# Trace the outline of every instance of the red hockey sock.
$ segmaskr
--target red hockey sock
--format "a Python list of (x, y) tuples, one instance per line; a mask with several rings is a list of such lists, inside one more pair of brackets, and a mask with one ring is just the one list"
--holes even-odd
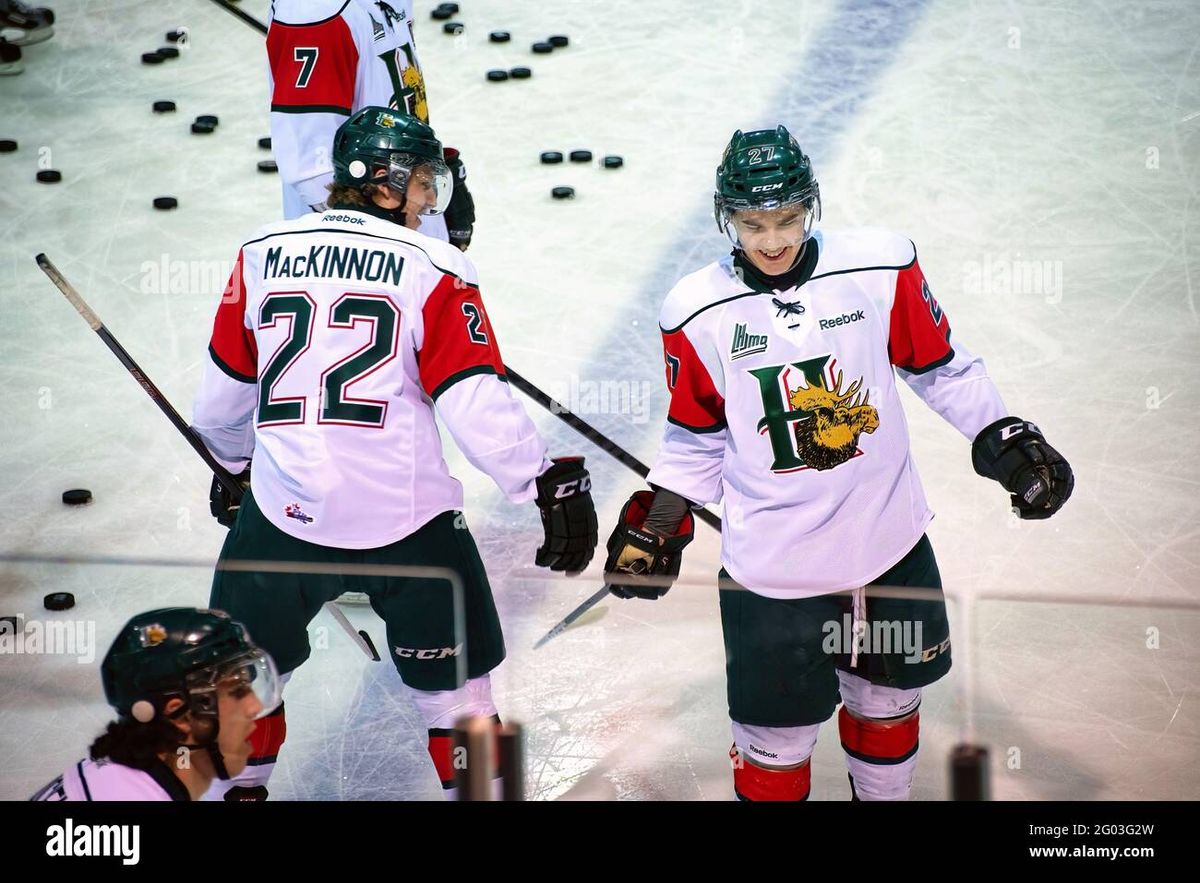
[(919, 744), (919, 712), (896, 721), (859, 718), (851, 714), (844, 705), (839, 712), (839, 731), (843, 748), (846, 755), (854, 800), (900, 800), (909, 798)]
[(735, 743), (729, 753), (733, 762), (735, 793), (739, 800), (750, 801), (802, 801), (808, 799), (811, 783), (811, 769), (809, 761), (804, 761), (800, 766), (787, 769), (780, 769), (761, 767), (747, 760), (738, 750)]

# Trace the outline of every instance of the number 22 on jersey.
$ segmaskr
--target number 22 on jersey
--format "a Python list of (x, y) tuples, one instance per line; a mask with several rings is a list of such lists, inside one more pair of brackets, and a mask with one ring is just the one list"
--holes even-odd
[[(395, 358), (399, 339), (400, 312), (389, 299), (381, 295), (344, 293), (332, 305), (322, 334), (336, 334), (338, 329), (354, 329), (360, 322), (371, 326), (370, 341), (322, 371), (317, 393), (320, 403), (317, 423), (380, 428), (385, 424), (388, 401), (351, 397), (349, 387), (364, 379)], [(275, 292), (265, 297), (259, 310), (259, 329), (277, 328), (282, 321), (289, 324), (289, 333), (269, 359), (259, 377), (258, 427), (305, 423), (309, 396), (277, 397), (274, 389), (311, 347), (316, 319), (316, 303), (306, 291)]]

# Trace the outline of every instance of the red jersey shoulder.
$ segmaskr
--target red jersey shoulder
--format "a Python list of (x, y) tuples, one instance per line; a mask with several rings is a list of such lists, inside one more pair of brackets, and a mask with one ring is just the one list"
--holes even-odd
[(668, 421), (694, 432), (715, 432), (725, 427), (725, 401), (718, 391), (709, 373), (684, 329), (680, 328), (672, 331), (663, 330), (663, 344), (666, 379), (671, 398), (668, 409)]
[(427, 395), (434, 399), (459, 380), (477, 374), (486, 373), (504, 377), (505, 371), (497, 340), (477, 285), (445, 272), (425, 301), (422, 311), (424, 329), (421, 347), (417, 354), (421, 385)]
[(954, 356), (950, 341), (950, 322), (933, 294), (915, 256), (912, 264), (898, 272), (889, 326), (889, 355), (892, 363), (898, 367), (918, 373), (930, 370), (948, 362)]
[(218, 307), (209, 348), (210, 355), (216, 365), (229, 377), (244, 383), (257, 383), (257, 344), (252, 331), (246, 325), (247, 290), (244, 279), (244, 252), (240, 251)]

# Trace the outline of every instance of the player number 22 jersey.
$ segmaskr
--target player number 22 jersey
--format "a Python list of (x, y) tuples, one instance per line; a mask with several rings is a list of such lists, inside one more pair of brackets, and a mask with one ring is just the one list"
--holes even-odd
[(491, 476), (513, 503), (534, 499), (536, 476), (549, 467), (545, 444), (508, 387), (497, 341), (482, 300), (473, 263), (453, 246), (360, 212), (333, 209), (323, 214), (269, 225), (242, 246), (215, 319), (204, 376), (195, 402), (193, 425), (215, 455), (235, 472), (253, 455), (252, 490), (261, 512), (282, 531), (313, 543), (342, 548), (376, 548), (404, 538), (438, 514), (462, 507), (462, 490), (443, 460), (434, 407), (470, 462)]

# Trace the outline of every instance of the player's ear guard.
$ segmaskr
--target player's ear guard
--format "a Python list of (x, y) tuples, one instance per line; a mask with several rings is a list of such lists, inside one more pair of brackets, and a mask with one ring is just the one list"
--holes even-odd
[(1074, 477), (1069, 463), (1053, 448), (1047, 444), (1039, 428), (1033, 423), (1010, 416), (994, 422), (980, 431), (972, 446), (972, 461), (975, 471), (980, 475), (997, 481), (1010, 492), (1014, 510), (1021, 519), (1045, 519), (1057, 512), (1069, 498), (1074, 488)]
[(692, 540), (694, 531), (694, 520), (690, 510), (686, 512), (674, 534), (668, 537), (643, 525), (655, 498), (654, 491), (644, 490), (635, 493), (623, 508), (620, 519), (607, 544), (608, 556), (605, 566), (605, 577), (613, 594), (622, 598), (639, 598), (654, 600), (666, 594), (680, 570), (682, 551)]
[(598, 540), (598, 523), (590, 491), (591, 480), (582, 457), (555, 458), (554, 464), (536, 479), (537, 493), (536, 504), (540, 511), (545, 533), (544, 544), (537, 550), (535, 562), (538, 566), (547, 567), (554, 571), (579, 572), (585, 568), (593, 556)]

